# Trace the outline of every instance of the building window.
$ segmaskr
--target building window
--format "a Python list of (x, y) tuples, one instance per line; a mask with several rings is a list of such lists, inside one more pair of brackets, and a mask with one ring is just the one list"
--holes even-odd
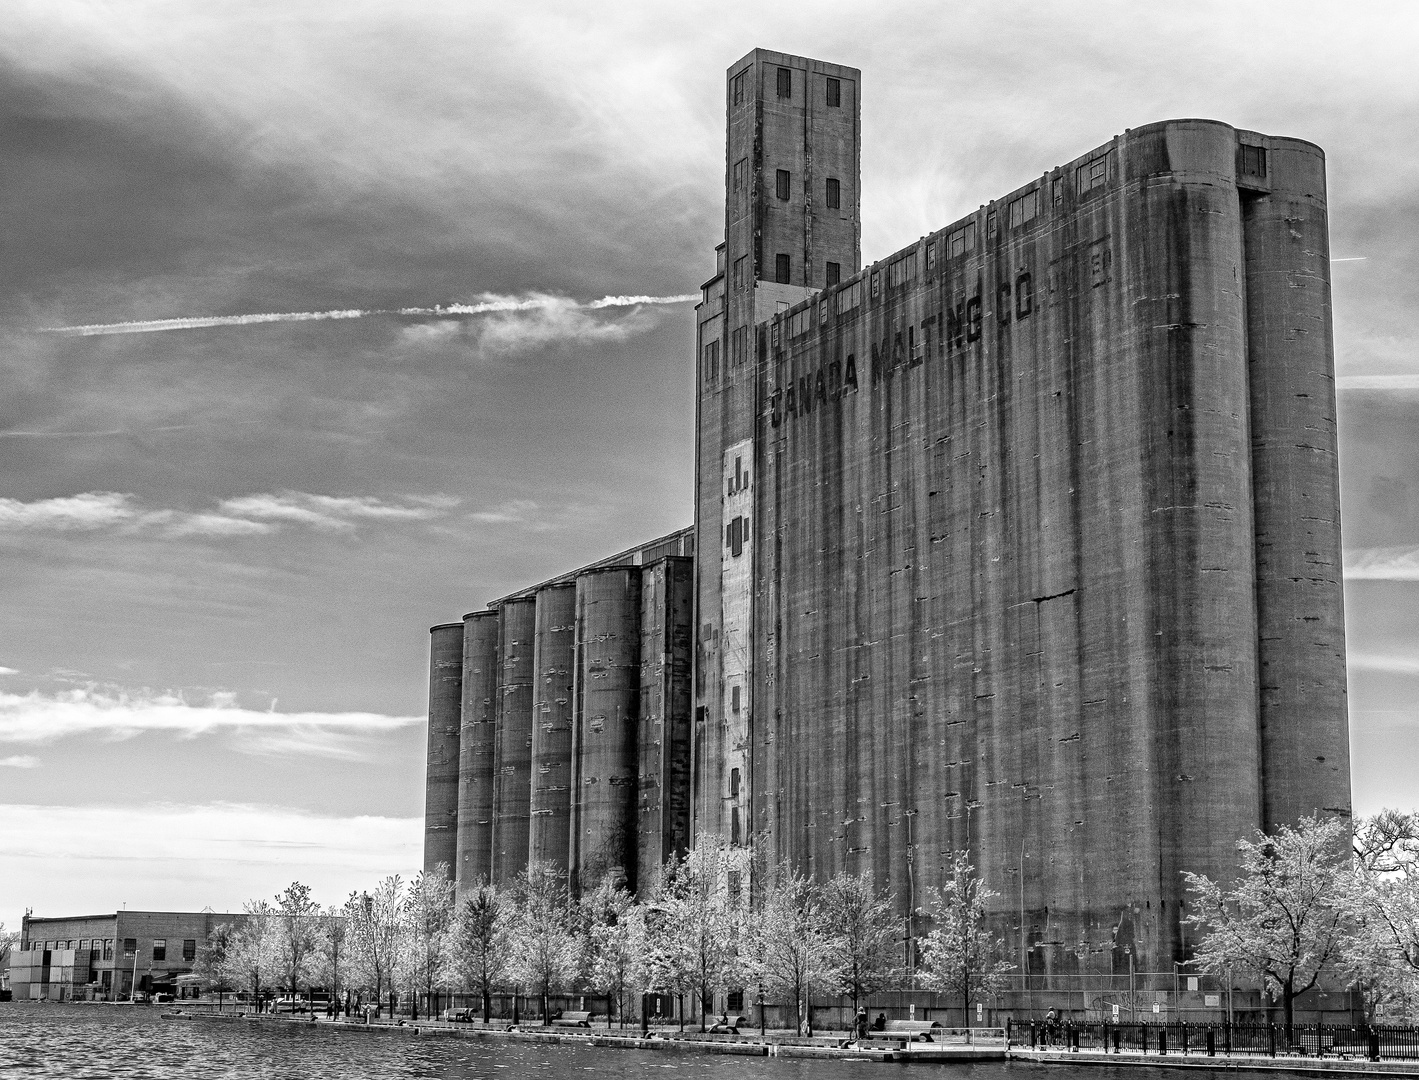
[(730, 842), (731, 846), (738, 847), (741, 843), (740, 812), (739, 807), (736, 805), (731, 807), (731, 819)]
[(987, 241), (993, 241), (996, 237), (998, 229), (997, 222), (997, 217), (996, 212), (992, 211), (987, 214), (987, 224), (986, 228), (987, 234)]
[(1006, 325), (1011, 321), (1011, 299), (1012, 291), (1009, 281), (999, 283), (997, 291), (997, 316), (999, 324)]
[(875, 271), (871, 274), (870, 281), (870, 294), (873, 299), (877, 298), (880, 294), (880, 271)]
[(781, 99), (791, 99), (792, 93), (792, 74), (790, 68), (779, 67), (777, 70), (777, 96)]
[(1079, 167), (1076, 174), (1078, 192), (1081, 194), (1106, 185), (1108, 180), (1110, 154), (1107, 153)]
[(191, 962), (195, 961), (196, 953), (196, 939), (184, 939), (183, 944), (182, 959), (186, 962)]
[[(744, 1006), (744, 991), (729, 991), (726, 996), (726, 1008), (731, 1014), (742, 1013)], [(740, 886), (738, 882), (739, 871), (730, 871), (730, 877), (734, 884), (731, 893), (731, 902), (737, 904)]]
[(777, 253), (775, 257), (775, 282), (782, 284), (789, 284), (791, 279), (791, 262), (790, 255), (783, 253)]
[(133, 958), (136, 954), (137, 942), (137, 938), (125, 938), (123, 941), (123, 952), (124, 958)]
[(745, 286), (745, 273), (747, 256), (741, 256), (735, 260), (733, 265), (732, 282), (732, 287), (734, 291), (741, 291)]
[(747, 158), (743, 158), (734, 163), (732, 174), (732, 187), (734, 192), (741, 193), (747, 189)]
[(778, 169), (776, 172), (776, 196), (779, 200), (786, 201), (790, 199), (790, 192), (791, 178), (789, 170)]
[(737, 107), (743, 104), (744, 100), (746, 79), (748, 72), (747, 70), (733, 77), (732, 84), (732, 105)]
[(826, 80), (826, 103), (827, 107), (837, 108), (841, 107), (841, 84), (840, 79), (829, 77)]
[(88, 945), (88, 939), (79, 939), (78, 949), (81, 951), (87, 951), (89, 946)]
[(720, 341), (716, 339), (704, 344), (704, 376), (707, 381), (717, 381), (719, 370)]
[(738, 516), (731, 520), (726, 528), (726, 545), (734, 558), (742, 555), (744, 545), (747, 539), (748, 518)]
[(1240, 149), (1241, 173), (1263, 179), (1267, 176), (1266, 148), (1260, 146), (1241, 144)]
[(111, 961), (114, 957), (114, 949), (115, 939), (104, 939), (103, 944), (103, 959)]
[(1039, 205), (1039, 193), (1038, 188), (1009, 203), (1009, 225), (1013, 228), (1025, 224), (1032, 220), (1038, 215)]
[(827, 287), (835, 286), (839, 284), (841, 279), (841, 266), (839, 262), (829, 261), (826, 263), (825, 276), (825, 282)]
[(748, 327), (739, 327), (733, 331), (731, 339), (731, 364), (735, 367), (742, 366), (747, 359)]
[(1064, 188), (1063, 182), (1060, 178), (1056, 178), (1051, 181), (1052, 203), (1055, 207), (1063, 204), (1064, 200), (1063, 192)]
[(934, 273), (936, 265), (936, 241), (927, 242), (925, 259), (926, 267), (926, 272), (929, 277)]
[(826, 207), (830, 209), (840, 209), (840, 183), (838, 179), (830, 177), (826, 179), (825, 201)]
[(1016, 318), (1021, 319), (1028, 317), (1033, 310), (1032, 276), (1028, 273), (1022, 273), (1016, 278)]
[[(731, 689), (731, 712), (738, 714), (741, 710), (741, 690), (740, 686), (736, 684)], [(737, 769), (736, 772), (736, 784), (737, 782)], [(732, 791), (731, 794), (736, 793)]]
[(152, 957), (154, 961), (166, 961), (166, 939), (154, 939), (153, 944), (153, 953)]

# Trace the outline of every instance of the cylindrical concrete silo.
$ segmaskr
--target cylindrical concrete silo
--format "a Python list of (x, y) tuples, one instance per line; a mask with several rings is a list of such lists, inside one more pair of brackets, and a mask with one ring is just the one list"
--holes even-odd
[(585, 571), (576, 581), (577, 633), (574, 696), (574, 784), (572, 796), (571, 864), (574, 888), (591, 889), (608, 872), (620, 867), (633, 889), (636, 866), (636, 798), (639, 656), (640, 570), (632, 566)]
[(457, 844), (458, 791), (461, 696), (463, 661), (463, 622), (437, 625), (431, 628), (429, 700), (427, 744), (425, 827), (423, 868), (427, 872), (444, 862), (451, 877), (455, 873)]
[(493, 877), (493, 849), (492, 845), (498, 681), (498, 615), (494, 610), (465, 614), (463, 625), (463, 671), (459, 765), (458, 831), (456, 880), (459, 896)]
[(493, 881), (500, 885), (510, 882), (527, 867), (532, 724), (535, 603), (532, 597), (510, 599), (499, 605), (499, 679), (493, 827)]
[(1346, 666), (1328, 232), (1324, 154), (1312, 143), (1240, 132), (1237, 160), (1244, 238), (1253, 484), (1264, 827), (1291, 824), (1312, 813), (1349, 813), (1350, 793)]
[(529, 862), (551, 862), (562, 874), (568, 870), (572, 760), (572, 673), (575, 657), (576, 588), (573, 582), (545, 587), (536, 595), (531, 790), (531, 815), (529, 833)]

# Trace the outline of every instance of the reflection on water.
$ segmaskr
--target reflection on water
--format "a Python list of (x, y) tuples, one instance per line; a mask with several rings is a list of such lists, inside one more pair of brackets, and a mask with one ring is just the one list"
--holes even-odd
[[(1069, 1080), (1078, 1075), (1097, 1080), (1176, 1080), (1177, 1072), (1149, 1067), (1067, 1067), (1012, 1063), (908, 1066), (848, 1061), (730, 1057), (684, 1051), (628, 1050), (572, 1045), (370, 1035), (299, 1025), (162, 1020), (156, 1008), (98, 1005), (0, 1003), (0, 1077), (63, 1077), (67, 1080), (98, 1078), (241, 1080), (379, 1080), (386, 1078), (436, 1078), (440, 1080), (512, 1080), (518, 1076), (574, 1077), (578, 1080), (765, 1080), (837, 1080), (877, 1076), (884, 1080)], [(1189, 1071), (1192, 1078), (1214, 1075)]]

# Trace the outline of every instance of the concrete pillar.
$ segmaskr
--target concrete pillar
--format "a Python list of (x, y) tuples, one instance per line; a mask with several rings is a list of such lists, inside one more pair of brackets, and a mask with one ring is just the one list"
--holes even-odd
[(480, 611), (464, 616), (463, 655), (463, 676), (460, 742), (457, 865), (456, 883), (459, 897), (493, 877), (493, 849), (492, 845), (498, 690), (498, 616), (496, 611)]
[(531, 793), (529, 862), (550, 862), (563, 874), (567, 873), (570, 838), (570, 793), (572, 774), (573, 669), (575, 658), (576, 587), (572, 582), (540, 589), (536, 596), (535, 623)]
[(423, 869), (427, 872), (443, 862), (452, 876), (456, 863), (460, 718), (462, 672), (463, 623), (435, 625), (431, 630), (428, 730), (427, 735), (425, 825)]
[(1347, 692), (1328, 231), (1324, 154), (1311, 143), (1242, 132), (1238, 157), (1244, 237), (1254, 494), (1264, 827), (1295, 823), (1307, 814), (1349, 814), (1350, 798)]
[(499, 605), (499, 681), (493, 827), (493, 882), (505, 885), (526, 869), (529, 849), (530, 778), (532, 724), (535, 600), (531, 597), (511, 599)]
[(643, 568), (640, 628), (640, 696), (638, 746), (637, 887), (644, 894), (656, 885), (660, 868), (671, 855), (684, 855), (691, 843), (691, 675), (693, 656), (693, 559), (672, 556)]
[(585, 572), (576, 581), (577, 636), (574, 693), (574, 773), (571, 863), (574, 889), (593, 889), (606, 873), (621, 868), (633, 889), (636, 864), (636, 744), (639, 698), (639, 656), (640, 570), (634, 567), (616, 567)]

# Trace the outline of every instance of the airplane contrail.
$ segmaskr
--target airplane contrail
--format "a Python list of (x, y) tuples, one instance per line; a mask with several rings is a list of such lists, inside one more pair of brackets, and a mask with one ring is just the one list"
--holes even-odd
[(524, 298), (492, 296), (476, 303), (390, 309), (347, 309), (313, 312), (286, 312), (215, 316), (206, 316), (41, 328), (40, 332), (69, 336), (87, 336), (154, 332), (287, 322), (346, 320), (385, 315), (449, 318), (560, 307), (569, 307), (593, 310), (617, 307), (678, 304), (700, 299), (697, 293), (668, 296), (606, 296), (597, 300), (581, 302), (555, 296), (539, 294)]

